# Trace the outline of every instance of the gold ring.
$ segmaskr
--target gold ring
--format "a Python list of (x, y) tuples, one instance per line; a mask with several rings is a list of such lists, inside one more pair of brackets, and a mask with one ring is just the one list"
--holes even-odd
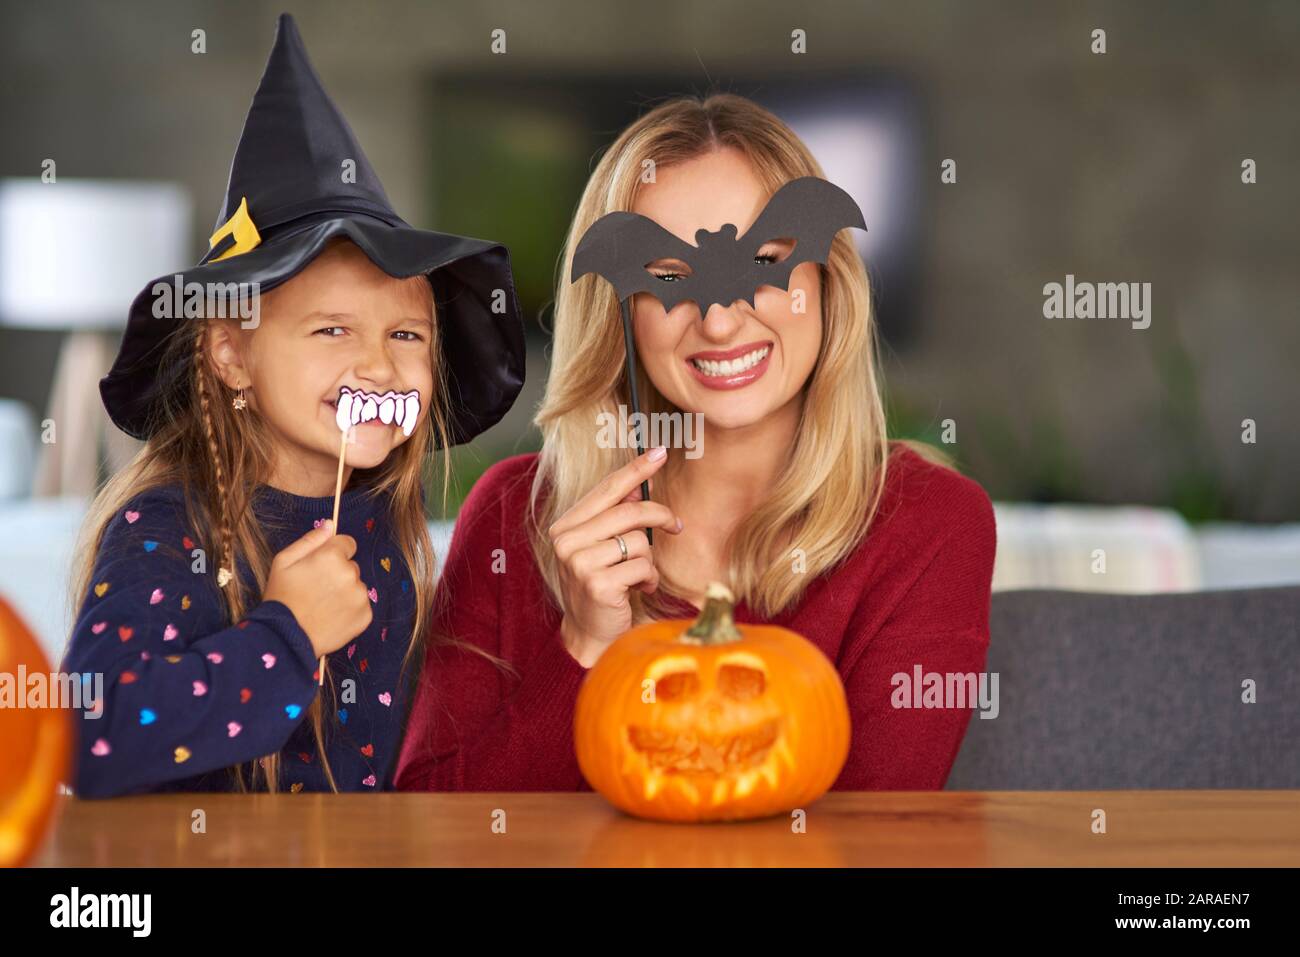
[(627, 560), (629, 556), (628, 550), (625, 542), (621, 535), (615, 535), (614, 538), (618, 545), (621, 553), (620, 563)]

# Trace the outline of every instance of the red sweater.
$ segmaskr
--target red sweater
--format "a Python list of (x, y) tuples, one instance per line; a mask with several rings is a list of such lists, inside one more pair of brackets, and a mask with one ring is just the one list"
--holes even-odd
[[(927, 461), (906, 447), (895, 445), (878, 514), (866, 538), (835, 570), (812, 581), (799, 602), (771, 620), (808, 638), (835, 664), (844, 683), (852, 722), (851, 750), (835, 789), (942, 789), (972, 714), (968, 708), (894, 708), (896, 673), (974, 673), (984, 670), (989, 639), (989, 598), (996, 537), (991, 502), (978, 483)], [(547, 596), (527, 540), (525, 515), (536, 455), (510, 457), (491, 467), (473, 488), (460, 513), (442, 577), (426, 661), (393, 780), (396, 789), (490, 791), (589, 790), (576, 761), (571, 733), (576, 696), (587, 670), (564, 649), (558, 632), (562, 614)], [(434, 643), (437, 631), (457, 637), (509, 662), (516, 676), (474, 652)], [(734, 614), (740, 624), (757, 620), (742, 601)], [(680, 618), (694, 617), (695, 608), (683, 602)]]

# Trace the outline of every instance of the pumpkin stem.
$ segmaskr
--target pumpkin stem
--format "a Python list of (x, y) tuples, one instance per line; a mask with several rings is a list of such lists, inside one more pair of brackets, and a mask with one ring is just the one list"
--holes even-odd
[(682, 635), (680, 640), (686, 643), (697, 644), (718, 644), (741, 640), (742, 635), (735, 625), (733, 615), (734, 595), (723, 583), (711, 582), (706, 591), (706, 602), (698, 618)]

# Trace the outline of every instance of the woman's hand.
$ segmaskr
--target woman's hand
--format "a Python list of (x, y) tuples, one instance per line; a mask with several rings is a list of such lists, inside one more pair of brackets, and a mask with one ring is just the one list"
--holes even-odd
[(366, 588), (361, 580), (358, 566), (351, 559), (356, 551), (356, 541), (350, 535), (333, 535), (333, 523), (328, 520), (289, 545), (273, 558), (263, 600), (278, 600), (289, 608), (312, 643), (316, 656), (320, 657), (342, 647), (366, 629), (371, 623), (373, 614)]
[[(632, 613), (628, 593), (632, 587), (650, 595), (660, 584), (645, 528), (659, 528), (676, 535), (683, 527), (679, 518), (663, 504), (640, 500), (640, 484), (658, 471), (668, 457), (665, 448), (654, 448), (604, 478), (549, 528), (549, 538), (558, 560), (561, 595), (565, 612), (560, 632), (569, 653), (587, 668), (594, 664), (606, 647), (631, 627)], [(622, 536), (628, 554), (625, 561), (615, 536)]]

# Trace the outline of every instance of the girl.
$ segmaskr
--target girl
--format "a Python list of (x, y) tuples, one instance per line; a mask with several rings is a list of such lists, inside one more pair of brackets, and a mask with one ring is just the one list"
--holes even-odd
[[(654, 296), (636, 295), (632, 314), (643, 411), (702, 414), (704, 455), (686, 456), (655, 448), (629, 462), (626, 451), (597, 444), (599, 416), (629, 405), (618, 304), (609, 283), (589, 275), (557, 293), (551, 376), (536, 420), (545, 437), (542, 453), (506, 459), (487, 472), (463, 506), (441, 583), (451, 600), (438, 601), (434, 629), (507, 661), (515, 674), (500, 673), (480, 656), (439, 640), (431, 643), (396, 776), (398, 789), (585, 789), (573, 752), (574, 699), (586, 672), (618, 636), (650, 617), (694, 618), (709, 580), (728, 582), (737, 595), (736, 620), (774, 622), (806, 636), (837, 665), (853, 718), (851, 751), (836, 788), (942, 788), (969, 720), (971, 706), (912, 709), (898, 695), (899, 675), (978, 672), (985, 666), (995, 534), (991, 504), (979, 485), (886, 438), (867, 276), (846, 232), (838, 234), (825, 266), (806, 261), (794, 268), (788, 288), (762, 286), (753, 300), (701, 309), (687, 299), (668, 312)], [(687, 242), (731, 223), (742, 236), (775, 191), (790, 180), (822, 174), (806, 148), (775, 116), (739, 96), (669, 101), (632, 124), (602, 157), (586, 188), (570, 231), (562, 275), (569, 276), (575, 245), (594, 221), (614, 209), (640, 213)], [(691, 274), (687, 263), (662, 259), (645, 265), (664, 284)], [(755, 262), (780, 262), (792, 249), (779, 237), (759, 250)], [(657, 474), (652, 501), (641, 502), (639, 484)], [(655, 183), (640, 182), (647, 159), (655, 162)], [(495, 560), (507, 574), (485, 574)]]
[[(405, 666), (424, 626), (434, 568), (424, 512), (422, 468), (432, 448), (467, 440), (507, 410), (522, 381), (522, 335), (505, 250), (491, 243), (411, 229), (392, 211), (372, 169), (311, 68), (291, 18), (285, 16), (241, 139), (219, 228), (204, 263), (175, 278), (174, 289), (252, 286), (257, 309), (250, 322), (208, 300), (202, 318), (158, 307), (173, 278), (148, 286), (134, 302), (119, 356), (100, 389), (115, 424), (146, 443), (132, 464), (108, 483), (91, 509), (74, 587), (80, 607), (64, 666), (70, 672), (103, 673), (106, 692), (79, 728), (75, 790), (85, 797), (177, 789), (376, 790), (389, 785), (408, 696)], [(375, 406), (343, 422), (341, 388), (366, 394), (355, 406)], [(343, 485), (337, 529), (330, 521), (338, 476)], [(335, 185), (343, 161), (355, 166), (354, 180)], [(344, 463), (339, 465), (342, 424), (349, 426)], [(317, 660), (328, 655), (324, 692)], [(456, 406), (446, 404), (448, 383), (455, 385)], [(399, 416), (389, 393), (405, 397)]]

